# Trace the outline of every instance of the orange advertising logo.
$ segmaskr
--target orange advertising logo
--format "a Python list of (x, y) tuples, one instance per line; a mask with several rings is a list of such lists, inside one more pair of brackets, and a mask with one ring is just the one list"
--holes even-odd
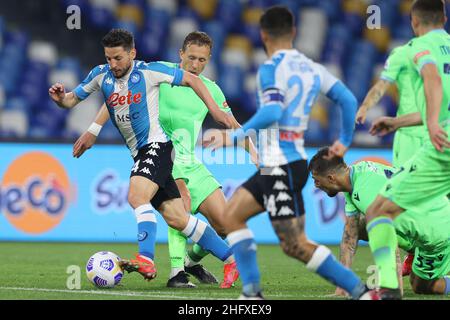
[(68, 195), (70, 188), (70, 182), (66, 172), (62, 164), (56, 159), (50, 155), (44, 152), (29, 152), (18, 157), (10, 164), (5, 173), (2, 182), (2, 208), (6, 218), (17, 229), (30, 234), (40, 234), (48, 231), (55, 227), (61, 222), (68, 207)]

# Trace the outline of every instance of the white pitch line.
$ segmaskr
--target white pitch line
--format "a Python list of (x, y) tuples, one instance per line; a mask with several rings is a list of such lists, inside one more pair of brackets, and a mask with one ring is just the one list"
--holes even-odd
[(123, 296), (134, 297), (162, 298), (188, 299), (214, 300), (213, 298), (207, 297), (197, 297), (181, 296), (173, 295), (169, 293), (165, 294), (147, 294), (139, 292), (119, 292), (105, 291), (83, 290), (65, 290), (61, 289), (39, 288), (34, 288), (12, 287), (0, 287), (0, 290), (26, 291), (39, 292), (69, 293), (85, 294), (100, 295)]
[[(207, 297), (202, 297), (198, 295), (203, 293), (192, 292), (189, 296), (181, 296), (172, 294), (168, 292), (158, 291), (152, 291), (151, 293), (139, 292), (134, 292), (130, 291), (126, 292), (122, 291), (87, 290), (78, 290), (42, 288), (11, 287), (0, 287), (0, 290), (25, 291), (38, 292), (63, 293), (89, 294), (96, 295), (108, 295), (112, 296), (135, 297), (160, 298), (170, 298), (188, 300), (186, 299), (196, 300), (194, 299), (203, 300), (230, 300), (238, 298), (239, 293), (232, 297), (223, 297), (223, 295), (219, 297), (212, 298), (211, 296)], [(274, 297), (283, 299), (284, 298), (329, 298), (333, 295), (292, 295), (274, 294), (270, 294), (265, 297), (267, 298)]]

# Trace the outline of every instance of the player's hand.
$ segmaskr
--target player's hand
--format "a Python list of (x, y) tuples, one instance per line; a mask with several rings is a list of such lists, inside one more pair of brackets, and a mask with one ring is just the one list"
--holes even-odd
[(388, 117), (384, 116), (377, 119), (373, 122), (371, 128), (369, 129), (369, 133), (374, 136), (376, 135), (379, 136), (384, 136), (388, 134), (397, 130), (397, 128), (394, 117)]
[(433, 124), (428, 123), (428, 130), (430, 138), (431, 141), (434, 147), (440, 152), (444, 152), (444, 148), (450, 148), (450, 141), (448, 140), (448, 136), (446, 132), (440, 127), (438, 123), (431, 123)]
[(209, 148), (213, 150), (216, 150), (222, 147), (228, 146), (232, 146), (233, 145), (226, 131), (222, 130), (208, 130), (205, 134), (203, 138), (203, 146)]
[(348, 297), (349, 296), (347, 292), (343, 289), (339, 287), (337, 287), (335, 291), (335, 296), (346, 297)]
[(233, 128), (232, 124), (232, 120), (230, 118), (227, 113), (224, 112), (219, 110), (212, 113), (210, 112), (214, 120), (218, 123), (229, 129)]
[(94, 144), (96, 140), (97, 137), (91, 133), (87, 131), (81, 135), (75, 143), (73, 147), (73, 157), (78, 158), (87, 150), (91, 148)]
[(328, 156), (323, 157), (327, 160), (329, 160), (336, 156), (339, 157), (343, 157), (348, 148), (342, 144), (339, 140), (336, 140), (333, 144), (329, 149), (329, 151)]
[(363, 104), (358, 110), (355, 118), (355, 122), (358, 124), (363, 124), (365, 122), (367, 114), (368, 109)]
[(63, 84), (59, 83), (54, 83), (49, 89), (49, 95), (51, 98), (53, 100), (58, 103), (62, 102), (65, 97), (66, 94), (65, 89)]

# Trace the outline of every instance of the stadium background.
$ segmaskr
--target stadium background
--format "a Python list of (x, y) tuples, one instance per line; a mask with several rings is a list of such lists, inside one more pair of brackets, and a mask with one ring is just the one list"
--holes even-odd
[[(57, 81), (64, 83), (68, 90), (74, 89), (92, 67), (105, 61), (99, 40), (112, 27), (126, 28), (135, 34), (138, 59), (178, 61), (178, 50), (187, 33), (194, 30), (205, 30), (214, 40), (212, 59), (204, 74), (217, 82), (224, 92), (236, 118), (242, 123), (255, 112), (255, 76), (258, 65), (266, 59), (259, 37), (258, 21), (263, 8), (275, 4), (288, 5), (296, 15), (297, 29), (296, 47), (310, 57), (324, 64), (352, 90), (360, 103), (373, 82), (378, 76), (391, 49), (406, 42), (412, 35), (409, 18), (410, 0), (280, 0), (48, 0), (44, 1), (24, 0), (19, 2), (0, 1), (0, 138), (0, 170), (1, 174), (0, 203), (0, 240), (73, 241), (134, 241), (135, 223), (125, 199), (120, 197), (127, 190), (126, 182), (131, 164), (126, 147), (118, 145), (120, 137), (111, 123), (104, 127), (97, 141), (105, 145), (95, 147), (79, 160), (71, 159), (71, 144), (89, 126), (102, 102), (99, 95), (94, 95), (72, 111), (60, 110), (48, 97), (48, 85)], [(342, 199), (329, 200), (315, 190), (310, 180), (304, 194), (307, 204), (307, 233), (313, 240), (329, 243), (338, 243), (342, 227)], [(374, 157), (390, 162), (392, 135), (385, 138), (371, 137), (367, 131), (373, 118), (383, 115), (395, 115), (398, 92), (391, 90), (369, 113), (366, 124), (357, 126), (352, 149), (346, 157), (349, 163), (368, 157)], [(339, 134), (340, 111), (321, 96), (313, 108), (305, 138), (310, 156), (315, 151), (313, 147), (329, 143)], [(254, 170), (251, 166), (234, 167), (225, 173), (220, 165), (210, 164), (210, 168), (224, 185), (227, 195)], [(252, 222), (259, 242), (277, 242), (265, 214)], [(100, 196), (120, 201), (107, 208), (95, 207), (96, 186), (104, 177), (110, 177), (108, 191)], [(381, 10), (381, 29), (370, 30), (366, 28), (367, 6), (377, 4)], [(69, 5), (77, 5), (81, 10), (81, 30), (68, 30), (65, 21), (71, 15), (65, 12)], [(158, 223), (158, 241), (166, 241), (165, 223)], [(208, 118), (205, 129), (215, 125)]]

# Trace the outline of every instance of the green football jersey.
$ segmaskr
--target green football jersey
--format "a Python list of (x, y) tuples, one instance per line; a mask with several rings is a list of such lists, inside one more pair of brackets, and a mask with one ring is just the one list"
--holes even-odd
[(356, 164), (355, 164), (350, 167), (350, 178), (352, 186), (352, 193), (346, 192), (344, 193), (345, 199), (345, 212), (348, 217), (360, 213), (365, 214), (367, 209), (372, 203), (374, 201), (380, 190), (385, 184), (388, 178), (392, 175), (394, 170), (393, 168), (382, 164), (369, 161), (362, 161)]
[[(396, 84), (399, 92), (399, 101), (398, 105), (397, 116), (418, 112), (419, 110), (416, 105), (414, 92), (411, 79), (411, 75), (414, 71), (408, 68), (409, 46), (409, 42), (408, 44), (395, 48), (389, 56), (385, 64), (384, 69), (380, 77), (382, 79)], [(421, 125), (419, 126), (414, 126), (401, 128), (400, 131), (409, 135), (420, 137), (424, 135), (425, 127)]]
[(444, 29), (437, 29), (429, 32), (422, 36), (416, 38), (411, 41), (408, 60), (410, 69), (414, 71), (412, 74), (412, 81), (416, 102), (424, 122), (426, 124), (426, 101), (423, 80), (421, 76), (421, 71), (424, 66), (429, 63), (435, 64), (441, 77), (442, 82), (443, 94), (439, 117), (439, 122), (444, 125), (448, 125), (450, 110), (450, 36)]
[[(176, 154), (174, 165), (174, 178), (179, 178), (177, 171), (180, 166), (198, 162), (195, 157), (195, 147), (199, 133), (202, 127), (202, 124), (209, 111), (203, 102), (191, 88), (181, 86), (173, 87), (169, 84), (161, 84), (159, 95), (159, 118), (162, 127), (172, 140)], [(200, 77), (218, 106), (225, 112), (232, 112), (227, 104), (224, 94), (216, 83), (201, 75)], [(176, 63), (165, 63), (172, 67), (180, 67)]]

